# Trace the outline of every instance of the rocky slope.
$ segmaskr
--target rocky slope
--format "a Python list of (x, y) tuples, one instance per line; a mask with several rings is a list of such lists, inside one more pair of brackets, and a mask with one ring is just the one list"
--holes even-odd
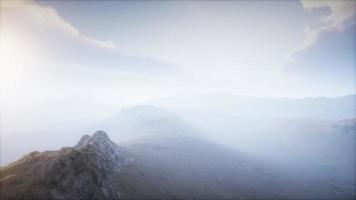
[(160, 136), (148, 137), (137, 139), (135, 143), (123, 144), (119, 146), (110, 140), (106, 133), (102, 131), (97, 131), (92, 136), (84, 135), (74, 147), (65, 147), (57, 151), (33, 152), (7, 166), (0, 169), (0, 199), (351, 199), (355, 197), (354, 183), (346, 183), (326, 177), (318, 177), (309, 172), (301, 171), (294, 171), (249, 154), (224, 147), (202, 139), (179, 135), (166, 137)]
[(0, 181), (1, 187), (1, 198), (4, 199), (97, 199), (118, 199), (120, 194), (112, 188), (111, 184), (107, 181), (111, 173), (119, 172), (122, 167), (125, 163), (125, 159), (120, 151), (119, 147), (109, 139), (106, 133), (102, 131), (97, 131), (91, 136), (87, 135), (83, 136), (76, 146), (62, 148), (57, 151), (49, 151), (41, 153), (37, 152), (33, 152), (25, 156), (19, 160), (1, 169), (1, 177)]

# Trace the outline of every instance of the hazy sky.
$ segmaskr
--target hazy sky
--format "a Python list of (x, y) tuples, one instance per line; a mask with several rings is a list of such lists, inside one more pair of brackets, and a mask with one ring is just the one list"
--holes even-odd
[[(109, 110), (116, 106), (141, 103), (150, 99), (189, 92), (206, 92), (221, 91), (254, 96), (284, 96), (293, 97), (316, 96), (336, 96), (355, 93), (355, 1), (157, 1), (1, 1), (0, 45), (1, 57), (1, 109), (6, 118), (40, 119), (49, 112), (66, 111), (83, 112), (83, 117), (96, 109)], [(91, 112), (85, 112), (90, 106)]]

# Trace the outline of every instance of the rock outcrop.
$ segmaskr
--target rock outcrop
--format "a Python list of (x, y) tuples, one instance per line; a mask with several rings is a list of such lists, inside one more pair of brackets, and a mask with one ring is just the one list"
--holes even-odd
[(120, 148), (113, 142), (112, 142), (104, 131), (97, 131), (92, 136), (84, 135), (75, 147), (64, 147), (57, 151), (37, 152), (33, 152), (27, 155), (3, 169), (0, 180), (1, 186), (1, 198), (8, 199), (119, 199), (120, 194), (113, 189), (108, 177), (113, 173), (120, 172), (121, 167), (125, 164), (125, 159), (120, 151)]

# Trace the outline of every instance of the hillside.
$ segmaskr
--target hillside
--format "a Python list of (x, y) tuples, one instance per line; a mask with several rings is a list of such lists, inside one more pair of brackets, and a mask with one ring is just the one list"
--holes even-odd
[(347, 198), (354, 197), (351, 185), (346, 185), (335, 180), (319, 179), (309, 177), (295, 171), (291, 171), (275, 164), (249, 154), (243, 153), (206, 141), (186, 136), (164, 137), (146, 137), (124, 146), (119, 146), (110, 140), (106, 133), (102, 131), (98, 131), (91, 136), (86, 135), (73, 147), (62, 148), (56, 151), (38, 152), (33, 152), (1, 169), (1, 199), (140, 199), (164, 199), (171, 198), (182, 199), (201, 198), (208, 199), (281, 198), (309, 199), (313, 198), (324, 199)]

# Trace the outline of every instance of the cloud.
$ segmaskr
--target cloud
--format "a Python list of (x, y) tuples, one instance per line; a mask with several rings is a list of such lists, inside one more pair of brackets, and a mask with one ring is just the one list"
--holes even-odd
[(323, 32), (334, 31), (343, 31), (347, 27), (349, 23), (355, 23), (356, 3), (355, 1), (321, 1), (301, 0), (302, 5), (304, 10), (311, 13), (319, 9), (328, 9), (328, 12), (317, 17), (316, 25), (312, 26), (311, 25), (307, 26), (304, 30), (304, 42), (300, 50), (304, 50), (314, 45), (314, 44), (318, 39)]
[(31, 56), (23, 57), (26, 59), (15, 59), (18, 60), (26, 60), (25, 64), (29, 65), (29, 57), (36, 62), (39, 60), (45, 60), (50, 67), (53, 63), (61, 63), (65, 65), (81, 65), (87, 67), (94, 67), (100, 69), (106, 69), (145, 74), (150, 76), (158, 74), (162, 75), (179, 76), (185, 74), (176, 63), (154, 57), (129, 55), (123, 54), (112, 41), (104, 41), (93, 38), (83, 33), (69, 22), (60, 17), (54, 8), (47, 6), (41, 6), (32, 1), (1, 1), (1, 39), (3, 44), (0, 45), (0, 51), (9, 54), (19, 54), (18, 48), (24, 51), (25, 47)]
[(77, 39), (80, 41), (97, 47), (109, 49), (117, 49), (116, 45), (113, 41), (105, 40), (99, 40), (95, 38), (89, 36), (80, 32), (80, 30), (65, 20), (58, 14), (56, 10), (51, 7), (47, 7), (36, 4), (32, 1), (21, 0), (19, 1), (1, 1), (1, 10), (4, 14), (2, 18), (12, 20), (10, 19), (16, 16), (12, 15), (17, 12), (21, 17), (25, 17), (29, 20), (31, 20), (35, 23), (43, 26), (56, 29), (64, 32), (72, 37)]

